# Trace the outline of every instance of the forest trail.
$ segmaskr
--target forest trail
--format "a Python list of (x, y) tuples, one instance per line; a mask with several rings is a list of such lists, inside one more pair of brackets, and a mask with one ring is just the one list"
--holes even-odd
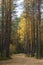
[(12, 59), (1, 61), (0, 60), (0, 65), (43, 65), (43, 59), (39, 60), (41, 59), (36, 59), (32, 57), (28, 57), (24, 54), (14, 54), (16, 55), (12, 55)]

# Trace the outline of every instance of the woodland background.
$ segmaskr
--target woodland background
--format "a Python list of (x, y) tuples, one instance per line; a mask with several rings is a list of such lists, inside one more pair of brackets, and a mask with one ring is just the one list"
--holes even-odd
[(0, 58), (4, 58), (5, 57), (9, 58), (11, 54), (12, 55), (13, 54), (24, 53), (28, 56), (33, 56), (31, 57), (36, 56), (34, 57), (39, 58), (43, 57), (43, 0), (24, 0), (20, 2), (21, 1), (15, 0), (0, 0)]

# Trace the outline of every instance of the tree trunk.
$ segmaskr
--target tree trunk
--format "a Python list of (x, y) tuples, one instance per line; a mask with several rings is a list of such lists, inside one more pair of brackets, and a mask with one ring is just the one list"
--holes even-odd
[(35, 36), (37, 36), (36, 41), (37, 42), (36, 49), (36, 54), (37, 58), (40, 58), (40, 49), (41, 37), (41, 28), (40, 30), (41, 23), (41, 19), (40, 8), (40, 2), (42, 1), (38, 0), (35, 2), (37, 2), (36, 6), (37, 4), (37, 10), (36, 14), (37, 12), (36, 19), (36, 26), (37, 24), (36, 28), (37, 32), (36, 30), (37, 35)]
[(4, 0), (2, 0), (2, 30), (1, 35), (2, 33), (1, 38), (1, 56), (3, 56), (3, 51), (4, 39)]
[(9, 57), (9, 51), (10, 53), (9, 49), (11, 40), (11, 0), (10, 0), (7, 2), (6, 9), (6, 14), (5, 12), (6, 16), (6, 20), (5, 31), (5, 40), (6, 52), (6, 57)]

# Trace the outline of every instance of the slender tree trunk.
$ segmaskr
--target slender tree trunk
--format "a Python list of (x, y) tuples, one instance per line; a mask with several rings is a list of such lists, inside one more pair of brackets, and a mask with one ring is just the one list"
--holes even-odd
[(3, 54), (3, 50), (4, 38), (4, 0), (2, 0), (2, 30), (1, 34), (2, 32), (1, 39), (1, 56), (3, 56), (2, 52)]
[(35, 25), (34, 14), (34, 2), (33, 0), (32, 9), (32, 20), (31, 25), (32, 33), (31, 31), (32, 35), (32, 56), (34, 56), (35, 50)]
[(36, 54), (37, 58), (40, 58), (40, 49), (41, 37), (41, 28), (40, 30), (41, 23), (41, 19), (40, 8), (40, 2), (42, 1), (38, 0), (36, 1), (37, 3), (37, 11), (36, 20), (37, 24), (36, 22), (37, 27), (36, 28), (37, 32), (36, 30), (37, 35), (35, 36), (37, 36), (37, 40), (35, 41), (37, 41), (36, 50)]
[(6, 57), (9, 57), (9, 51), (10, 53), (9, 49), (11, 40), (11, 0), (9, 0), (8, 2), (7, 0), (6, 6), (5, 10), (6, 8), (5, 12), (6, 11), (5, 15), (6, 17), (5, 16), (6, 20), (5, 31), (5, 41), (6, 53)]
[(9, 7), (8, 16), (8, 44), (7, 42), (8, 46), (7, 44), (6, 55), (8, 58), (9, 54), (10, 51), (9, 50), (11, 39), (11, 0), (9, 0), (9, 5), (8, 9)]

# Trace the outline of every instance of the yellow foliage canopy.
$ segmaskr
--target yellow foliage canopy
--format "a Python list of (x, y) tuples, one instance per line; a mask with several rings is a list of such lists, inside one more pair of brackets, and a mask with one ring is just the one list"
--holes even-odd
[(20, 37), (23, 42), (25, 35), (29, 35), (30, 38), (31, 34), (31, 22), (29, 20), (27, 25), (27, 20), (23, 17), (21, 17), (21, 22), (20, 20), (19, 27), (21, 29), (18, 30), (18, 34), (20, 34)]
[(22, 41), (23, 39), (25, 34), (26, 26), (26, 19), (23, 17), (21, 17), (21, 20), (19, 24), (20, 29), (18, 30), (18, 34), (20, 34), (20, 37)]

